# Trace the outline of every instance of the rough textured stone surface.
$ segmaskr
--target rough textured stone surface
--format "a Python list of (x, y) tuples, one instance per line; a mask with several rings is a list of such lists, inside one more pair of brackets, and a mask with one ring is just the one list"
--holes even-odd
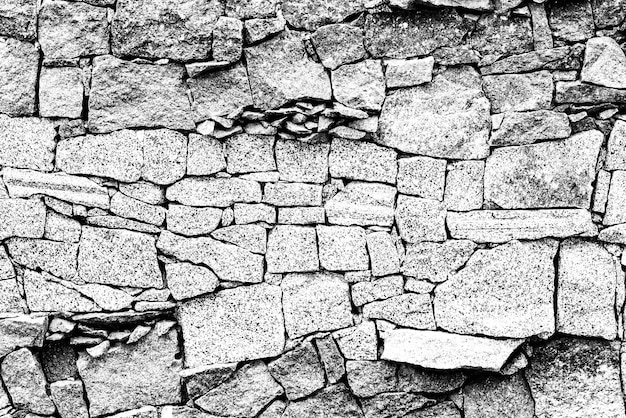
[(497, 128), (493, 126), (490, 143), (493, 146), (527, 145), (536, 142), (545, 140), (566, 138), (570, 136), (571, 130), (567, 114), (544, 110), (528, 112), (507, 112), (503, 114), (502, 122)]
[(535, 401), (535, 415), (548, 417), (569, 416), (573, 410), (579, 416), (592, 416), (598, 414), (608, 417), (625, 417), (623, 394), (620, 389), (619, 360), (619, 349), (617, 344), (603, 341), (568, 338), (559, 338), (535, 349), (532, 367), (526, 372), (532, 395)]
[(409, 87), (431, 82), (432, 78), (434, 59), (430, 56), (429, 58), (406, 60), (385, 60), (385, 73), (387, 88)]
[(314, 416), (318, 414), (325, 417), (332, 418), (361, 418), (363, 415), (359, 406), (350, 392), (342, 382), (328, 387), (318, 392), (314, 395), (304, 400), (290, 403), (285, 410), (282, 416), (284, 418), (293, 418), (305, 416)]
[(565, 41), (573, 42), (585, 40), (594, 36), (594, 25), (591, 5), (588, 0), (576, 0), (567, 2), (557, 2), (554, 7), (550, 7), (549, 20), (549, 24), (555, 38)]
[[(405, 152), (427, 155), (433, 157), (463, 159), (485, 158), (488, 154), (489, 118), (489, 102), (485, 97), (480, 87), (481, 82), (477, 73), (469, 67), (461, 67), (447, 70), (434, 78), (431, 84), (393, 91), (388, 94), (382, 109), (380, 121), (381, 136), (379, 140), (380, 144), (398, 149)], [(413, 133), (417, 131), (422, 133), (417, 136)]]
[(561, 244), (559, 255), (556, 326), (558, 331), (566, 334), (593, 337), (600, 337), (610, 340), (615, 338), (617, 330), (615, 315), (616, 284), (618, 279), (619, 264), (601, 244), (575, 239), (568, 239)]
[(288, 32), (260, 45), (244, 49), (252, 93), (254, 105), (263, 109), (277, 107), (290, 100), (306, 98), (329, 100), (331, 95), (330, 81), (322, 66), (308, 59), (304, 48), (303, 37), (295, 32)]
[(266, 258), (268, 271), (272, 273), (304, 272), (317, 270), (319, 265), (316, 233), (315, 229), (309, 227), (293, 226), (277, 226), (269, 235), (267, 245), (267, 249)]
[(484, 195), (484, 177), (485, 165), (483, 161), (460, 161), (448, 164), (444, 197), (444, 204), (448, 210), (459, 211), (468, 211), (482, 208)]
[(7, 1), (0, 2), (0, 35), (12, 37), (25, 40), (34, 40), (36, 37), (37, 15), (37, 3), (33, 0)]
[(585, 53), (585, 57), (581, 73), (581, 81), (612, 88), (626, 88), (626, 83), (624, 80), (626, 77), (626, 56), (616, 41), (608, 37), (599, 37), (589, 39), (586, 44)]
[(333, 95), (338, 102), (349, 107), (367, 110), (380, 110), (385, 99), (385, 79), (383, 73), (381, 62), (378, 60), (365, 60), (358, 63), (344, 65), (333, 71), (331, 77), (332, 81)]
[(286, 0), (283, 4), (283, 12), (287, 21), (294, 27), (309, 30), (314, 30), (323, 25), (342, 21), (349, 16), (357, 13), (363, 9), (363, 0), (352, 1), (342, 0), (329, 0), (324, 2), (319, 0), (306, 0), (302, 1), (292, 0)]
[(261, 189), (259, 183), (252, 181), (235, 178), (208, 178), (197, 177), (193, 178), (186, 178), (167, 188), (166, 197), (170, 200), (176, 201), (184, 205), (193, 206), (204, 206), (227, 207), (235, 203), (259, 202), (261, 199)]
[(41, 171), (51, 171), (53, 167), (55, 140), (54, 142), (55, 131), (52, 123), (46, 120), (33, 118), (12, 118), (5, 115), (0, 115), (0, 145), (0, 162), (3, 166), (23, 168), (28, 168)]
[(510, 55), (525, 53), (533, 50), (533, 40), (531, 28), (531, 21), (528, 17), (514, 16), (504, 19), (496, 14), (484, 14), (478, 21), (475, 30), (470, 34), (469, 43), (472, 49), (480, 53), (483, 57), (503, 54)]
[(339, 226), (319, 226), (316, 228), (319, 250), (319, 255), (320, 265), (322, 269), (333, 271), (366, 270), (369, 265), (368, 253), (366, 249), (366, 236), (365, 232), (362, 228), (355, 226), (351, 227)]
[(416, 414), (421, 414), (429, 409), (421, 410), (422, 407), (434, 404), (436, 402), (421, 395), (401, 392), (389, 392), (376, 395), (368, 399), (362, 400), (362, 407), (366, 417), (371, 417), (390, 418), (396, 416), (421, 416)]
[(319, 389), (323, 388), (325, 383), (324, 375), (324, 371), (316, 350), (312, 343), (308, 342), (301, 345), (283, 355), (269, 364), (269, 370), (271, 374), (285, 389), (286, 396), (291, 400), (299, 399), (307, 396)]
[(40, 75), (39, 84), (39, 109), (41, 116), (48, 117), (57, 117), (80, 118), (83, 110), (84, 88), (81, 71), (79, 68), (71, 67), (51, 68), (47, 67), (43, 67)]
[(109, 56), (94, 58), (91, 91), (89, 98), (89, 129), (93, 132), (101, 133), (129, 127), (164, 127), (172, 129), (193, 129), (195, 126), (190, 115), (190, 106), (182, 80), (183, 76), (183, 68), (173, 64), (164, 65), (142, 64), (125, 61)]
[(419, 196), (424, 198), (437, 200), (441, 201), (443, 199), (444, 187), (446, 180), (446, 161), (444, 160), (427, 157), (411, 157), (398, 159), (398, 178), (397, 185), (399, 193)]
[(434, 330), (436, 328), (430, 294), (413, 294), (409, 293), (398, 296), (395, 296), (385, 300), (372, 302), (364, 306), (363, 311), (364, 316), (371, 319), (382, 319), (401, 326), (419, 329), (430, 329)]
[(175, 299), (181, 300), (197, 296), (214, 291), (218, 285), (218, 279), (212, 271), (206, 268), (188, 263), (177, 263), (173, 264), (167, 264), (165, 268), (167, 280), (167, 285)]
[(330, 148), (330, 143), (309, 144), (295, 140), (277, 140), (275, 148), (276, 164), (281, 180), (293, 182), (299, 182), (322, 183), (326, 181), (328, 177), (329, 165), (328, 157)]
[(202, 120), (216, 116), (224, 116), (236, 110), (241, 107), (252, 105), (252, 99), (248, 77), (245, 67), (241, 65), (237, 65), (232, 68), (212, 72), (189, 79), (187, 82), (191, 90), (193, 100), (192, 105), (195, 120)]
[(382, 147), (372, 143), (335, 138), (332, 142), (330, 150), (329, 160), (330, 176), (357, 180), (372, 181), (386, 183), (395, 183), (398, 170), (396, 162), (396, 157), (397, 153), (393, 150), (388, 148)]
[(321, 26), (312, 36), (312, 41), (315, 47), (317, 53), (324, 67), (334, 70), (341, 65), (353, 62), (365, 57), (366, 52), (363, 43), (363, 37), (362, 30), (357, 27), (347, 24), (340, 23)]
[(283, 352), (285, 333), (281, 308), (281, 292), (279, 287), (263, 284), (224, 290), (213, 295), (189, 300), (182, 303), (179, 309), (179, 319), (185, 339), (184, 344), (187, 367), (195, 367), (207, 364), (224, 363), (276, 356)]
[(274, 138), (266, 135), (256, 135), (240, 134), (228, 138), (225, 143), (225, 150), (227, 165), (227, 171), (232, 174), (239, 173), (271, 171), (276, 169), (276, 165), (273, 152), (274, 144)]
[(88, 409), (84, 399), (84, 392), (82, 382), (77, 380), (65, 380), (55, 382), (50, 385), (50, 395), (59, 413), (62, 418), (85, 418), (89, 416)]
[(439, 202), (432, 200), (403, 195), (399, 195), (397, 201), (396, 215), (395, 215), (400, 235), (406, 242), (413, 243), (423, 241), (444, 241), (446, 237), (445, 223), (446, 215), (445, 207)]
[(370, 257), (372, 276), (385, 276), (391, 274), (398, 273), (400, 270), (400, 264), (398, 251), (390, 234), (383, 232), (375, 232), (367, 234), (366, 238), (368, 250)]
[(595, 168), (603, 137), (599, 131), (587, 131), (575, 135), (566, 140), (495, 150), (487, 160), (485, 168), (485, 200), (505, 209), (546, 208), (553, 207), (568, 207), (589, 208), (593, 191), (592, 182), (595, 177)]
[(485, 94), (491, 102), (491, 108), (492, 112), (497, 113), (513, 111), (526, 111), (542, 109), (546, 109), (550, 107), (554, 88), (551, 74), (545, 70), (540, 72), (524, 74), (511, 74), (487, 76), (483, 78)]
[(620, 170), (612, 173), (605, 214), (603, 220), (603, 224), (609, 226), (626, 222), (625, 217), (624, 209), (626, 206), (626, 171)]
[(491, 376), (468, 385), (464, 389), (464, 408), (465, 416), (469, 418), (475, 418), (482, 417), (486, 418), (507, 417), (534, 418), (534, 403), (527, 384), (522, 374), (516, 374), (510, 377), (501, 377)]
[(10, 38), (0, 38), (0, 112), (13, 116), (32, 115), (35, 111), (36, 90), (39, 56), (39, 52), (33, 44)]
[(465, 334), (476, 334), (499, 337), (522, 338), (538, 334), (551, 335), (555, 330), (553, 301), (555, 288), (554, 279), (555, 270), (553, 261), (557, 250), (557, 243), (551, 239), (524, 243), (513, 241), (490, 250), (478, 250), (469, 259), (462, 270), (450, 277), (447, 281), (436, 288), (434, 302), (437, 325), (447, 331)]
[(394, 217), (394, 206), (396, 193), (396, 189), (391, 186), (381, 184), (358, 182), (354, 181), (347, 185), (341, 192), (336, 195), (325, 204), (325, 208), (329, 223), (343, 225), (369, 225), (392, 226)]
[[(545, 49), (544, 48), (534, 51), (502, 58), (489, 65), (481, 66), (480, 70), (482, 75), (495, 74), (510, 74), (527, 72), (540, 70), (544, 69), (549, 70), (577, 70), (581, 68), (582, 62), (582, 57), (584, 48), (579, 44), (572, 46), (562, 46), (554, 48), (551, 46), (552, 39), (550, 35), (550, 46)], [(542, 9), (542, 5), (535, 8)]]
[(436, 243), (424, 242), (412, 244), (407, 246), (404, 260), (402, 264), (402, 273), (408, 276), (428, 280), (432, 282), (442, 282), (448, 279), (449, 275), (454, 273), (464, 265), (476, 248), (476, 244), (470, 241), (464, 240), (450, 240), (443, 243)]
[(12, 237), (39, 238), (43, 237), (44, 231), (46, 214), (45, 208), (42, 201), (37, 199), (0, 199), (0, 239), (4, 239)]
[(352, 325), (348, 285), (337, 274), (320, 272), (312, 274), (291, 274), (286, 276), (281, 283), (283, 295), (283, 310), (285, 318), (285, 327), (289, 337), (294, 338), (314, 332), (334, 330)]

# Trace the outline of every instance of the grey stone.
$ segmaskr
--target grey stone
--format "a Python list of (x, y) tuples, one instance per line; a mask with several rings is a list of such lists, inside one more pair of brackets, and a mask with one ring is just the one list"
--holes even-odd
[(138, 182), (122, 184), (118, 184), (119, 191), (132, 198), (154, 205), (165, 203), (165, 189), (156, 184), (143, 181)]
[(603, 229), (598, 236), (598, 240), (611, 243), (620, 244), (626, 243), (626, 225), (622, 224), (617, 225), (606, 228)]
[(566, 114), (547, 110), (539, 110), (528, 112), (508, 112), (503, 114), (501, 124), (497, 127), (493, 127), (489, 145), (496, 146), (527, 145), (535, 142), (552, 139), (556, 139), (569, 138), (571, 131), (569, 120)]
[(37, 75), (40, 55), (38, 50), (33, 44), (15, 39), (0, 37), (0, 112), (13, 116), (28, 115), (34, 114), (35, 110)]
[(318, 0), (306, 0), (302, 1), (294, 0), (286, 0), (282, 6), (286, 21), (294, 27), (307, 30), (312, 31), (324, 25), (343, 21), (346, 18), (363, 10), (364, 7), (363, 0), (358, 0), (354, 2), (343, 0), (330, 0), (326, 2), (322, 2)]
[(367, 418), (391, 418), (401, 416), (417, 416), (424, 406), (435, 404), (435, 400), (429, 399), (421, 395), (399, 392), (389, 392), (376, 395), (371, 398), (361, 400), (364, 413)]
[(62, 173), (42, 173), (37, 171), (6, 168), (3, 169), (2, 176), (10, 196), (17, 198), (27, 198), (36, 195), (44, 195), (54, 197), (71, 203), (78, 204), (105, 209), (109, 209), (109, 198), (107, 189), (88, 179), (83, 177), (69, 175)]
[(19, 238), (12, 238), (6, 241), (8, 251), (14, 262), (31, 269), (36, 269), (46, 271), (56, 276), (71, 280), (72, 279), (77, 279), (76, 263), (78, 250), (78, 244), (50, 241), (46, 240)]
[(295, 183), (279, 182), (277, 183), (269, 183), (265, 185), (263, 198), (263, 202), (275, 206), (321, 206), (322, 202), (322, 186), (317, 184)]
[(398, 171), (398, 166), (396, 162), (397, 154), (395, 150), (379, 146), (372, 143), (335, 138), (332, 141), (329, 159), (329, 163), (330, 173), (332, 177), (345, 178), (355, 180), (361, 180), (395, 184)]
[(173, 130), (161, 129), (156, 130), (145, 130), (140, 132), (139, 137), (142, 141), (143, 149), (143, 157), (142, 178), (153, 183), (161, 185), (166, 185), (171, 184), (180, 179), (185, 175), (186, 169), (187, 147), (187, 138), (182, 134)]
[(512, 16), (505, 18), (495, 13), (491, 14), (483, 14), (476, 24), (476, 28), (471, 33), (469, 37), (469, 46), (474, 50), (480, 53), (483, 57), (503, 55), (511, 55), (525, 53), (534, 50), (531, 21), (528, 17), (516, 16)]
[(211, 234), (213, 238), (233, 244), (258, 254), (265, 254), (266, 250), (267, 233), (265, 228), (259, 225), (234, 225), (218, 229)]
[(217, 287), (219, 283), (218, 279), (212, 271), (204, 267), (195, 265), (188, 263), (174, 263), (165, 265), (167, 284), (173, 296), (176, 300), (181, 300), (198, 296), (207, 293), (213, 292)]
[(456, 46), (461, 44), (470, 27), (454, 9), (422, 9), (416, 12), (393, 13), (371, 13), (366, 16), (365, 25), (365, 45), (367, 50), (374, 57), (404, 58), (428, 55), (436, 49), (443, 46)]
[(349, 360), (376, 360), (378, 357), (378, 339), (376, 326), (373, 321), (364, 320), (358, 325), (346, 328), (336, 331), (332, 334), (336, 341), (343, 356)]
[(594, 21), (597, 27), (602, 28), (620, 25), (626, 16), (626, 11), (625, 7), (626, 5), (623, 0), (592, 0), (592, 5)]
[(613, 172), (611, 178), (610, 186), (606, 208), (605, 215), (603, 219), (603, 224), (609, 226), (626, 222), (625, 217), (624, 209), (626, 206), (626, 171), (619, 170)]
[(499, 74), (511, 74), (543, 70), (579, 70), (582, 65), (583, 46), (578, 44), (573, 46), (563, 46), (555, 48), (542, 49), (521, 54), (508, 56), (498, 60), (491, 64), (479, 67), (482, 75)]
[(626, 147), (626, 121), (616, 120), (610, 134), (607, 145), (607, 153), (604, 168), (607, 170), (621, 170), (626, 169), (626, 153), (623, 148)]
[(345, 374), (345, 361), (332, 335), (327, 336), (322, 338), (318, 338), (314, 340), (316, 348), (320, 358), (320, 360), (325, 372), (326, 378), (330, 384), (336, 384)]
[(361, 225), (366, 226), (370, 225), (387, 226), (392, 226), (394, 219), (394, 209), (396, 193), (396, 189), (392, 186), (381, 184), (354, 181), (350, 183), (341, 191), (327, 202), (324, 206), (329, 224), (350, 225)]
[(619, 263), (601, 244), (575, 239), (568, 239), (561, 244), (559, 256), (557, 297), (556, 302), (557, 309), (556, 320), (557, 331), (565, 334), (592, 337), (600, 337), (610, 340), (616, 337), (617, 329), (615, 310), (616, 284), (621, 273)]
[(116, 216), (101, 215), (97, 216), (90, 216), (86, 218), (87, 224), (100, 227), (112, 229), (125, 229), (142, 233), (157, 234), (161, 231), (160, 228), (153, 225), (147, 224), (137, 221), (131, 220)]
[(285, 327), (290, 339), (316, 332), (334, 330), (352, 325), (351, 309), (349, 297), (349, 285), (343, 281), (341, 276), (332, 273), (320, 272), (309, 274), (290, 274), (285, 277), (281, 284), (283, 295), (283, 309), (285, 320)]
[(392, 297), (382, 301), (371, 302), (363, 306), (363, 313), (364, 317), (372, 319), (382, 319), (401, 326), (419, 329), (430, 329), (434, 330), (436, 328), (430, 294), (415, 294), (409, 293)]
[[(14, 118), (4, 115), (0, 115), (0, 145), (0, 165), (8, 167), (28, 168), (41, 171), (51, 171), (53, 167), (56, 132), (52, 123), (48, 120), (37, 118)], [(29, 147), (24, 147), (23, 144), (29, 144)], [(3, 95), (0, 89), (0, 97)]]
[(187, 367), (196, 367), (209, 364), (224, 363), (277, 356), (282, 353), (285, 341), (285, 331), (281, 306), (281, 288), (265, 284), (259, 284), (220, 291), (215, 294), (185, 301), (179, 305), (178, 316), (184, 338), (185, 359)]
[(549, 24), (545, 5), (541, 3), (533, 3), (527, 5), (530, 16), (531, 17), (533, 33), (534, 45), (536, 50), (542, 50), (554, 47), (554, 45), (551, 28)]
[(555, 83), (555, 94), (554, 98), (556, 103), (569, 103), (578, 104), (601, 103), (613, 102), (616, 103), (626, 103), (626, 92), (622, 89), (616, 89), (588, 84), (582, 83), (579, 81), (564, 81)]
[(277, 0), (227, 0), (225, 6), (226, 15), (242, 19), (263, 18), (275, 16), (276, 12)]
[(445, 160), (416, 156), (417, 157), (402, 158), (398, 160), (398, 180), (397, 185), (399, 193), (414, 195), (428, 199), (443, 200), (444, 190), (444, 186), (446, 182), (446, 162)]
[(493, 113), (497, 113), (513, 111), (526, 111), (550, 108), (554, 89), (554, 85), (552, 79), (552, 75), (546, 71), (533, 72), (535, 73), (493, 75), (483, 77), (483, 85), (485, 94), (491, 102), (491, 109)]
[(232, 63), (238, 61), (242, 55), (243, 37), (243, 24), (239, 19), (221, 16), (215, 25), (213, 31), (213, 58), (215, 61)]
[(235, 203), (234, 208), (234, 216), (236, 224), (246, 224), (258, 222), (265, 222), (269, 224), (273, 224), (276, 223), (276, 210), (274, 207), (264, 204), (249, 204)]
[[(484, 96), (479, 75), (469, 67), (450, 68), (435, 77), (432, 82), (424, 85), (393, 91), (388, 94), (382, 109), (380, 120), (380, 144), (398, 149), (405, 152), (443, 158), (464, 159), (485, 158), (488, 154), (488, 140), (490, 124), (489, 115), (489, 102)], [(416, 136), (414, 132), (422, 132)]]
[(480, 369), (497, 372), (503, 367), (508, 359), (524, 340), (514, 339), (493, 339), (482, 337), (460, 335), (437, 331), (402, 329), (390, 330), (386, 337), (382, 359), (387, 360), (412, 364), (426, 368), (445, 370), (452, 370), (462, 368)]
[(237, 368), (237, 363), (226, 363), (199, 367), (181, 370), (180, 374), (183, 380), (188, 395), (191, 399), (195, 399), (205, 394), (231, 377)]
[(329, 164), (328, 160), (330, 144), (326, 142), (311, 144), (295, 140), (283, 140), (279, 139), (276, 143), (275, 151), (276, 163), (280, 176), (280, 180), (294, 182), (325, 183), (328, 178)]
[(400, 271), (400, 263), (398, 251), (393, 240), (393, 239), (389, 233), (380, 231), (367, 234), (366, 238), (368, 251), (370, 258), (372, 276), (384, 276), (397, 273)]
[(271, 403), (270, 406), (265, 409), (259, 416), (259, 418), (281, 418), (283, 413), (286, 408), (287, 404), (283, 401), (279, 399)]
[(91, 132), (102, 133), (129, 127), (163, 127), (173, 129), (194, 130), (195, 126), (191, 117), (190, 106), (183, 80), (184, 67), (173, 64), (161, 65), (135, 63), (121, 60), (111, 56), (103, 56), (94, 58), (89, 104), (89, 128)]
[(400, 235), (404, 241), (411, 243), (423, 241), (444, 241), (446, 237), (445, 221), (446, 217), (446, 211), (445, 206), (441, 203), (433, 200), (403, 195), (399, 195), (397, 201), (397, 206), (395, 216)]
[(79, 242), (81, 231), (81, 224), (76, 220), (49, 210), (47, 213), (45, 227), (44, 238), (55, 241), (72, 242)]
[[(20, 313), (24, 312), (24, 303), (17, 283), (14, 278), (11, 278), (0, 281), (0, 302), (0, 309), (4, 312), (9, 312)], [(2, 347), (1, 342), (0, 344), (0, 350)]]
[(304, 98), (331, 100), (331, 90), (330, 81), (322, 65), (308, 59), (304, 46), (304, 40), (302, 35), (296, 32), (287, 32), (257, 46), (245, 48), (245, 54), (254, 104), (257, 108), (266, 109), (278, 107), (288, 101)]
[(592, 210), (595, 212), (599, 212), (604, 213), (605, 211), (606, 205), (608, 198), (609, 189), (611, 177), (611, 173), (605, 170), (599, 170), (597, 174), (594, 195), (592, 205)]
[(459, 410), (452, 401), (444, 401), (434, 406), (423, 409), (415, 412), (414, 418), (461, 418), (461, 414)]
[(311, 342), (306, 342), (269, 363), (269, 370), (272, 376), (284, 387), (287, 398), (291, 400), (296, 400), (307, 396), (319, 389), (323, 388), (325, 384), (324, 371), (321, 363), (315, 348)]
[(151, 205), (129, 197), (120, 192), (117, 192), (112, 196), (110, 204), (110, 211), (116, 215), (126, 218), (134, 219), (143, 222), (159, 226), (165, 221), (166, 209), (160, 206)]
[(584, 131), (565, 140), (515, 147), (496, 149), (486, 161), (484, 187), (485, 201), (494, 203), (503, 209), (513, 209), (567, 207), (589, 208), (593, 191), (592, 183), (595, 179), (595, 168), (603, 137), (600, 131)]
[(437, 325), (447, 331), (465, 334), (477, 334), (496, 337), (523, 338), (535, 335), (550, 335), (555, 332), (554, 313), (555, 272), (554, 259), (557, 249), (557, 243), (553, 240), (541, 240), (523, 243), (515, 240), (489, 250), (477, 250), (469, 259), (462, 269), (436, 288), (434, 302)]
[(398, 370), (398, 389), (406, 392), (423, 393), (441, 393), (450, 392), (461, 387), (465, 383), (467, 376), (461, 371), (441, 371), (429, 370), (417, 367), (407, 364), (400, 364)]
[(249, 135), (245, 133), (229, 137), (225, 143), (225, 149), (227, 164), (227, 171), (232, 174), (239, 173), (271, 171), (276, 169), (276, 164), (274, 160), (274, 137), (265, 135)]
[(311, 38), (316, 51), (324, 67), (334, 70), (342, 65), (354, 62), (364, 58), (366, 53), (363, 42), (363, 34), (361, 29), (353, 25), (340, 23), (323, 26), (314, 32)]
[(225, 208), (237, 203), (252, 203), (261, 201), (261, 191), (260, 184), (256, 182), (237, 178), (212, 178), (194, 177), (192, 178), (185, 178), (167, 188), (166, 195), (168, 200), (175, 201), (187, 206), (212, 206)]
[(163, 231), (160, 235), (156, 245), (163, 253), (171, 255), (182, 261), (189, 261), (195, 264), (202, 264), (207, 266), (217, 275), (220, 280), (244, 283), (258, 283), (262, 281), (263, 273), (263, 256), (251, 252), (240, 247), (224, 243), (208, 237), (189, 238), (176, 235), (168, 231)]
[(39, 112), (42, 117), (57, 117), (80, 118), (82, 113), (84, 88), (81, 69), (74, 67), (62, 67), (58, 68), (42, 67), (39, 82)]
[(34, 414), (51, 415), (55, 413), (56, 409), (54, 404), (46, 392), (46, 380), (39, 362), (32, 352), (25, 348), (23, 348), (8, 354), (2, 361), (1, 372), (3, 381), (11, 398), (13, 406), (20, 409)]
[[(223, 147), (220, 141), (214, 138), (190, 133), (189, 137), (187, 161), (187, 175), (210, 175), (226, 169), (226, 162)], [(193, 85), (190, 79), (190, 86), (193, 90)]]
[(65, 286), (57, 281), (54, 277), (44, 272), (40, 273), (32, 270), (26, 270), (23, 275), (23, 285), (26, 302), (31, 312), (90, 312), (102, 310), (94, 301), (85, 297), (75, 290)]
[(617, 42), (609, 37), (596, 37), (588, 40), (586, 44), (584, 61), (581, 73), (581, 81), (584, 82), (612, 88), (626, 88), (626, 83), (624, 80), (626, 77), (626, 56)]
[(37, 14), (37, 2), (33, 0), (25, 0), (15, 1), (5, 0), (0, 5), (0, 35), (31, 41), (36, 38)]
[(262, 19), (251, 19), (244, 21), (244, 39), (247, 44), (252, 44), (266, 39), (278, 33), (282, 32), (285, 28), (286, 22), (282, 16), (274, 18)]
[(45, 336), (48, 326), (48, 318), (45, 316), (34, 316), (22, 315), (0, 319), (0, 356), (3, 357), (15, 350), (24, 347), (33, 347), (42, 348)]
[(402, 273), (407, 276), (413, 277), (422, 280), (427, 280), (437, 283), (446, 281), (450, 275), (455, 272), (465, 264), (476, 248), (476, 244), (467, 240), (449, 240), (442, 243), (422, 242), (411, 244), (406, 246), (406, 253), (402, 265)]
[(549, 24), (555, 38), (561, 40), (568, 42), (572, 42), (583, 41), (594, 36), (594, 26), (592, 9), (589, 0), (573, 0), (575, 1), (557, 2), (554, 6), (550, 8), (549, 19)]
[(144, 406), (144, 407), (123, 412), (116, 414), (111, 416), (111, 418), (158, 418), (158, 411), (156, 407), (150, 406)]
[(346, 64), (332, 71), (331, 77), (334, 97), (340, 103), (346, 106), (359, 109), (380, 111), (385, 98), (385, 79), (383, 73), (381, 62), (378, 60), (366, 60), (353, 64)]
[(387, 299), (402, 294), (404, 283), (402, 276), (390, 276), (386, 277), (382, 277), (370, 282), (362, 282), (353, 284), (351, 289), (352, 301), (355, 306), (361, 306), (374, 301)]
[(369, 266), (369, 260), (366, 245), (365, 232), (362, 228), (355, 226), (350, 227), (342, 226), (329, 226), (321, 225), (316, 227), (319, 249), (319, 255), (320, 265), (323, 269), (333, 271), (366, 270)]
[(0, 241), (12, 237), (39, 238), (43, 237), (46, 217), (46, 210), (44, 204), (40, 199), (0, 199)]
[(393, 392), (396, 386), (396, 365), (390, 362), (380, 361), (346, 361), (346, 371), (348, 384), (353, 394), (359, 397), (370, 397), (385, 392)]
[(59, 412), (60, 418), (88, 418), (89, 416), (88, 409), (84, 399), (83, 383), (79, 380), (62, 380), (50, 384), (50, 395)]
[(85, 282), (140, 287), (144, 288), (151, 287), (162, 288), (163, 284), (157, 260), (155, 241), (153, 237), (140, 233), (122, 230), (111, 230), (84, 226), (79, 248), (78, 263), (78, 273)]
[(315, 271), (319, 268), (317, 241), (315, 229), (311, 227), (294, 226), (286, 225), (277, 225), (269, 234), (267, 245), (266, 259), (268, 272), (273, 273), (305, 272), (310, 271)]
[(45, 61), (61, 61), (85, 56), (104, 55), (109, 52), (109, 27), (106, 8), (97, 7), (81, 2), (55, 0), (54, 1), (43, 3), (38, 15), (38, 37)]
[(325, 388), (309, 398), (299, 401), (290, 403), (285, 410), (282, 416), (284, 418), (293, 418), (307, 416), (314, 416), (318, 413), (327, 418), (363, 418), (361, 410), (353, 396), (343, 383), (339, 383)]
[(129, 345), (121, 343), (101, 356), (94, 358), (81, 350), (77, 363), (78, 369), (85, 386), (91, 417), (136, 408), (146, 404), (159, 405), (178, 403), (181, 401), (181, 387), (179, 373), (182, 364), (177, 358), (179, 351), (177, 330), (172, 328), (161, 336), (154, 330), (135, 344)]
[(429, 57), (421, 59), (401, 60), (397, 59), (385, 60), (385, 75), (387, 88), (409, 87), (431, 82), (434, 63), (434, 58)]
[[(187, 80), (193, 99), (192, 105), (195, 120), (204, 120), (216, 116), (225, 116), (235, 111), (240, 108), (252, 105), (252, 99), (250, 87), (245, 67), (242, 65), (237, 65), (231, 68), (209, 72)], [(210, 142), (207, 146), (215, 141), (208, 138), (202, 140)]]
[(224, 12), (223, 2), (213, 0), (206, 2), (196, 0), (170, 1), (149, 0), (138, 5), (129, 0), (122, 0), (117, 6), (111, 29), (112, 35), (111, 41), (113, 53), (120, 56), (137, 56), (147, 58), (167, 58), (178, 61), (200, 60), (208, 58), (211, 51), (210, 45), (212, 32), (219, 16)]
[(539, 416), (554, 417), (571, 415), (571, 411), (575, 411), (580, 416), (601, 416), (622, 418), (626, 415), (623, 395), (620, 389), (620, 359), (619, 344), (596, 340), (577, 339), (564, 337), (535, 348), (531, 365), (526, 374), (535, 403), (535, 414)]
[(459, 161), (448, 164), (444, 197), (444, 204), (448, 210), (461, 211), (468, 211), (482, 208), (483, 204), (485, 163), (482, 161)]

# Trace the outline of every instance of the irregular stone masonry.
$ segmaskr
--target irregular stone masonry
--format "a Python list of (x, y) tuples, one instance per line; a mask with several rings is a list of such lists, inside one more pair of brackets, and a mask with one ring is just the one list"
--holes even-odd
[(626, 0), (9, 0), (0, 0), (0, 418), (225, 418), (435, 418), (625, 418), (626, 353), (624, 324), (626, 239)]

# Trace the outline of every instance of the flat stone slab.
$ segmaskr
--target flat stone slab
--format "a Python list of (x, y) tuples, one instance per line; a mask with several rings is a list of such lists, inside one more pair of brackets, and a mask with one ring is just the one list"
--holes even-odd
[(595, 179), (595, 170), (600, 148), (604, 138), (600, 131), (585, 131), (564, 140), (517, 147), (495, 149), (487, 159), (485, 169), (485, 201), (494, 203), (503, 209), (519, 209), (565, 207), (589, 208), (593, 192), (592, 183)]
[(281, 288), (266, 284), (260, 284), (232, 289), (223, 290), (215, 294), (182, 302), (179, 306), (178, 315), (183, 334), (187, 367), (196, 367), (204, 365), (242, 361), (277, 356), (283, 352), (285, 340), (285, 331), (281, 306)]
[(573, 236), (581, 236), (585, 237), (596, 236), (598, 232), (597, 227), (592, 221), (590, 212), (582, 209), (545, 209), (541, 210), (484, 210), (461, 213), (449, 212), (445, 221), (452, 237), (458, 239), (467, 239), (481, 243), (502, 243), (515, 239), (537, 239), (547, 237), (563, 238)]
[(489, 109), (491, 105), (482, 92), (480, 76), (470, 66), (449, 69), (434, 77), (433, 82), (420, 86), (388, 92), (380, 117), (380, 144), (398, 149), (405, 152), (443, 158), (460, 159), (477, 159), (486, 157), (489, 153), (488, 141), (490, 125)]
[(369, 225), (392, 226), (394, 219), (394, 209), (396, 192), (396, 188), (391, 186), (377, 183), (370, 183), (354, 181), (347, 185), (344, 189), (328, 201), (324, 206), (329, 224), (348, 225), (360, 225), (365, 226)]
[(460, 335), (437, 331), (402, 329), (390, 330), (386, 336), (384, 350), (380, 359), (412, 364), (431, 369), (450, 370), (463, 368), (499, 372), (513, 352), (525, 341), (518, 339), (493, 339), (482, 337)]
[(558, 246), (556, 240), (541, 240), (529, 242), (512, 241), (489, 250), (477, 250), (458, 273), (451, 275), (446, 282), (438, 286), (435, 290), (434, 306), (437, 326), (448, 331), (463, 334), (476, 334), (495, 337), (522, 338), (538, 335), (546, 336), (555, 333), (554, 312), (555, 272), (554, 259)]
[(538, 110), (527, 112), (509, 112), (502, 114), (502, 120), (498, 127), (492, 125), (492, 131), (490, 139), (490, 145), (495, 146), (502, 146), (525, 145), (544, 140), (568, 138), (572, 132), (567, 114), (548, 110)]
[(253, 181), (236, 178), (212, 178), (190, 177), (181, 180), (168, 188), (166, 192), (166, 197), (171, 200), (190, 206), (202, 206), (225, 207), (231, 206), (235, 203), (256, 203), (261, 201), (261, 188), (259, 183)]

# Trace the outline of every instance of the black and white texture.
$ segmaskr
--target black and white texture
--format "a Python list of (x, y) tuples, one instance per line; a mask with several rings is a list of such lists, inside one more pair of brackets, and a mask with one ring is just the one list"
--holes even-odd
[(626, 418), (622, 380), (626, 381), (624, 330), (626, 215), (626, 0), (15, 0), (0, 0), (0, 418), (308, 418)]

